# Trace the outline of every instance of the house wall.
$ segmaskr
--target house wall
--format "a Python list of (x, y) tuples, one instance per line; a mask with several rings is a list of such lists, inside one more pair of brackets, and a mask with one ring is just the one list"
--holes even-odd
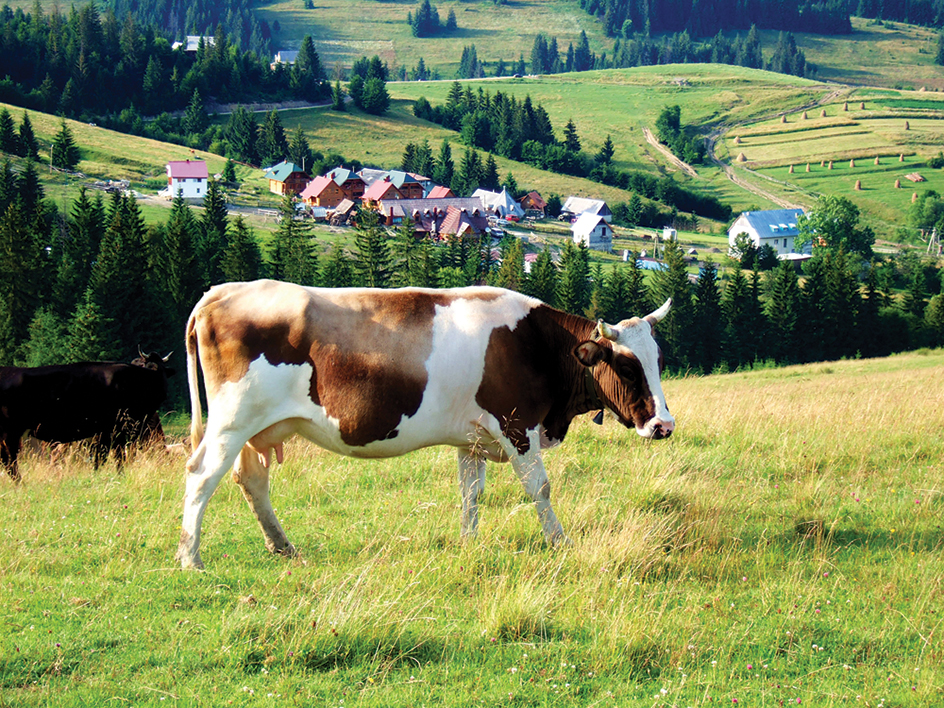
[(171, 198), (176, 197), (180, 191), (184, 199), (204, 199), (207, 189), (207, 180), (200, 178), (185, 178), (183, 179), (169, 178), (169, 183)]
[(612, 252), (612, 229), (604, 223), (598, 225), (593, 229), (587, 233), (574, 233), (573, 239), (575, 244), (583, 242), (589, 249), (607, 252)]

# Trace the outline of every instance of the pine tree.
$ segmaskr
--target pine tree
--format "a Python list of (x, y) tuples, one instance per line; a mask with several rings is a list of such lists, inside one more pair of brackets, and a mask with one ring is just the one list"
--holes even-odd
[(636, 316), (642, 316), (651, 309), (644, 274), (638, 263), (639, 255), (637, 251), (632, 251), (626, 265), (616, 264), (611, 275), (609, 307), (604, 316), (606, 322), (615, 323)]
[(203, 203), (204, 210), (200, 222), (200, 233), (196, 245), (196, 252), (202, 265), (201, 281), (205, 285), (214, 285), (225, 281), (222, 265), (222, 259), (227, 245), (228, 211), (224, 194), (218, 182), (211, 178), (208, 182), (208, 187)]
[(481, 187), (490, 191), (499, 191), (500, 187), (500, 176), (498, 170), (497, 163), (493, 155), (489, 153), (486, 159), (483, 170), (483, 174), (481, 182)]
[(254, 117), (247, 109), (241, 106), (237, 106), (231, 115), (227, 130), (227, 139), (233, 155), (236, 159), (253, 164), (257, 164), (256, 140), (258, 127)]
[(38, 208), (45, 197), (45, 193), (37, 171), (36, 163), (32, 160), (28, 160), (24, 169), (16, 180), (16, 187), (17, 193), (22, 202), (24, 211), (28, 217), (34, 216)]
[(235, 170), (235, 165), (232, 159), (227, 158), (223, 172), (223, 180), (226, 184), (231, 185), (237, 184), (237, 178)]
[(558, 306), (563, 310), (570, 313), (582, 315), (588, 306), (590, 297), (590, 282), (589, 251), (583, 243), (575, 245), (571, 239), (565, 239), (560, 258), (560, 274), (556, 297)]
[(569, 119), (564, 129), (564, 147), (569, 151), (575, 153), (579, 153), (581, 149), (581, 144), (578, 136), (576, 127), (572, 120)]
[(288, 146), (281, 120), (276, 110), (267, 111), (264, 122), (259, 132), (259, 136), (256, 145), (256, 151), (263, 164), (272, 165), (282, 161), (288, 153)]
[(344, 92), (340, 79), (337, 79), (332, 90), (332, 101), (331, 110), (342, 112), (346, 111)]
[(44, 254), (44, 245), (37, 236), (22, 202), (18, 197), (0, 217), (0, 299), (6, 303), (6, 315), (9, 320), (8, 331), (12, 338), (7, 344), (8, 351), (15, 352), (27, 338), (29, 325), (35, 313), (42, 304), (46, 293), (43, 276)]
[(4, 106), (0, 111), (0, 151), (9, 154), (18, 154), (19, 150), (19, 141), (15, 126), (14, 121), (8, 109)]
[(450, 143), (445, 138), (441, 145), (438, 157), (433, 168), (433, 179), (438, 184), (446, 186), (450, 186), (454, 175), (454, 165), (452, 157)]
[(690, 336), (693, 341), (692, 354), (693, 364), (699, 367), (705, 373), (710, 373), (722, 359), (723, 321), (721, 298), (717, 280), (717, 267), (709, 258), (702, 267), (695, 290), (694, 319)]
[(615, 151), (615, 148), (610, 135), (608, 133), (597, 155), (597, 162), (602, 165), (610, 165)]
[(193, 94), (183, 117), (182, 126), (185, 134), (195, 134), (200, 135), (208, 128), (209, 120), (198, 88), (194, 88)]
[(594, 320), (602, 319), (611, 305), (610, 280), (603, 275), (602, 264), (597, 263), (592, 267), (591, 284), (591, 293), (589, 303), (587, 308), (583, 314), (589, 319)]
[(285, 195), (280, 205), (280, 224), (273, 240), (273, 245), (270, 256), (270, 271), (273, 278), (306, 286), (314, 285), (318, 272), (317, 260), (313, 250), (310, 225), (295, 219), (295, 205), (291, 195)]
[(511, 237), (502, 250), (502, 263), (498, 270), (494, 273), (490, 284), (496, 286), (518, 291), (524, 291), (524, 256), (523, 249), (520, 239)]
[(43, 307), (38, 310), (29, 326), (28, 338), (22, 349), (22, 358), (24, 366), (33, 367), (65, 363), (69, 361), (71, 353), (68, 344), (68, 333), (66, 322), (55, 313), (51, 308)]
[(25, 157), (33, 159), (38, 159), (39, 153), (39, 146), (28, 114), (25, 110), (23, 116), (19, 129), (19, 155)]
[(160, 283), (162, 287), (162, 300), (169, 309), (172, 323), (181, 331), (193, 306), (199, 299), (203, 292), (205, 283), (204, 276), (205, 261), (197, 259), (199, 232), (199, 228), (191, 210), (182, 196), (178, 194), (173, 201), (170, 216), (164, 228), (160, 260), (161, 264)]
[(752, 363), (750, 340), (755, 336), (751, 329), (750, 296), (748, 283), (743, 271), (739, 268), (734, 268), (730, 278), (727, 282), (722, 299), (722, 309), (724, 316), (724, 344), (725, 360), (732, 369), (736, 369), (744, 365)]
[(262, 256), (259, 244), (243, 218), (240, 214), (234, 221), (232, 229), (224, 251), (222, 260), (223, 280), (227, 282), (248, 281), (256, 280), (262, 276)]
[(51, 163), (53, 167), (57, 167), (66, 170), (72, 170), (78, 163), (81, 158), (79, 149), (75, 143), (72, 133), (64, 119), (61, 119), (60, 130), (56, 133), (51, 146)]
[(771, 279), (769, 284), (765, 309), (770, 328), (770, 355), (779, 363), (797, 361), (801, 358), (798, 349), (798, 324), (800, 316), (801, 293), (796, 272), (791, 262), (783, 261), (778, 268), (771, 272)]
[(363, 208), (357, 213), (354, 240), (354, 250), (352, 264), (356, 283), (365, 287), (383, 288), (388, 286), (391, 275), (391, 258), (384, 228), (380, 223), (378, 213), (372, 210)]
[(99, 192), (94, 200), (90, 198), (86, 189), (83, 185), (78, 196), (73, 203), (62, 244), (53, 299), (56, 314), (64, 321), (72, 315), (84, 296), (91, 274), (93, 262), (98, 254), (105, 227), (104, 209)]
[(930, 300), (924, 314), (924, 321), (927, 328), (931, 346), (938, 347), (944, 346), (944, 294), (939, 293), (933, 296)]
[(366, 112), (373, 115), (382, 115), (388, 110), (390, 103), (390, 97), (387, 91), (385, 81), (378, 77), (371, 77), (364, 82), (363, 89), (361, 96), (360, 107)]
[(558, 283), (558, 271), (552, 260), (550, 249), (546, 247), (538, 253), (538, 256), (532, 264), (530, 273), (526, 277), (524, 287), (524, 293), (541, 300), (552, 307), (556, 306), (557, 299), (556, 294)]
[(687, 366), (690, 362), (690, 348), (692, 343), (690, 337), (693, 315), (692, 294), (683, 253), (678, 240), (667, 240), (664, 246), (663, 259), (667, 269), (654, 271), (650, 280), (650, 286), (655, 302), (661, 304), (671, 297), (673, 305), (666, 317), (659, 324), (660, 337), (666, 345), (665, 349), (680, 366)]

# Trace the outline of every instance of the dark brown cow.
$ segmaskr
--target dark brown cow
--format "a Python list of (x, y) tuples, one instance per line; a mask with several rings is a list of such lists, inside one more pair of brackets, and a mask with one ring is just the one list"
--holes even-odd
[[(225, 284), (211, 289), (196, 306), (186, 327), (188, 369), (193, 415), (182, 531), (178, 557), (184, 567), (202, 567), (199, 551), (200, 529), (206, 506), (223, 475), (230, 467), (262, 529), (269, 551), (290, 554), (294, 551), (273, 512), (268, 495), (268, 470), (273, 452), (281, 463), (284, 440), (298, 433), (331, 451), (355, 457), (376, 458), (397, 456), (430, 445), (450, 445), (458, 448), (463, 538), (474, 534), (477, 526), (477, 499), (484, 486), (485, 460), (510, 461), (536, 507), (547, 541), (557, 543), (566, 538), (550, 503), (549, 485), (540, 449), (562, 441), (574, 416), (605, 408), (645, 438), (668, 438), (675, 426), (661, 390), (658, 348), (651, 327), (667, 313), (670, 302), (644, 319), (633, 318), (612, 326), (563, 313), (520, 293), (493, 288), (372, 290), (307, 288), (273, 281)], [(205, 432), (198, 390), (198, 358), (203, 370), (209, 408)]]

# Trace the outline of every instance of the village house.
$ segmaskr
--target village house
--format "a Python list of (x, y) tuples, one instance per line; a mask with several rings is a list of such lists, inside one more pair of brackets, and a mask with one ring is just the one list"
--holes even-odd
[(476, 189), (472, 196), (480, 198), (487, 211), (502, 218), (507, 218), (512, 217), (516, 220), (524, 217), (524, 211), (520, 206), (508, 193), (504, 188), (501, 192), (494, 192), (482, 189)]
[(580, 197), (570, 196), (566, 201), (562, 208), (562, 216), (569, 215), (579, 217), (581, 214), (588, 213), (603, 217), (606, 222), (610, 223), (612, 219), (612, 213), (607, 205), (605, 201)]
[(583, 243), (589, 249), (607, 252), (612, 252), (613, 230), (604, 216), (588, 212), (581, 213), (572, 225), (573, 240), (575, 244)]
[(387, 178), (377, 180), (368, 186), (362, 197), (362, 203), (371, 208), (378, 209), (380, 202), (384, 200), (403, 199), (403, 195), (395, 185)]
[(527, 218), (542, 219), (546, 217), (547, 202), (541, 197), (539, 193), (532, 191), (522, 197), (519, 201), (519, 203)]
[(273, 61), (270, 65), (271, 70), (275, 70), (278, 65), (290, 66), (295, 64), (299, 53), (298, 51), (283, 50), (278, 52), (274, 56)]
[(744, 212), (736, 219), (728, 230), (729, 248), (734, 249), (737, 237), (742, 233), (747, 234), (756, 249), (766, 244), (772, 247), (778, 256), (789, 254), (795, 252), (795, 239), (799, 235), (798, 224), (799, 217), (804, 214), (803, 209), (791, 209), (769, 210)]
[(420, 199), (425, 197), (435, 184), (428, 178), (399, 170), (387, 170), (387, 171), (365, 168), (358, 173), (366, 184), (368, 189), (379, 181), (385, 181), (394, 185), (402, 197), (406, 199)]
[(208, 173), (207, 162), (200, 160), (187, 160), (181, 161), (168, 161), (166, 168), (168, 183), (166, 191), (169, 198), (174, 198), (179, 194), (185, 199), (197, 199), (201, 200), (205, 197), (207, 189)]
[(198, 52), (201, 41), (205, 47), (215, 46), (215, 36), (186, 35), (184, 41), (175, 41), (172, 45), (172, 50), (176, 50), (182, 48), (184, 52), (192, 54)]
[[(456, 233), (455, 229), (467, 224), (472, 233), (478, 234), (483, 232), (487, 226), (487, 216), (480, 200), (474, 197), (464, 198), (399, 199), (381, 200), (377, 207), (383, 218), (383, 223), (388, 226), (396, 227), (407, 221), (412, 221), (414, 226), (414, 235), (418, 237), (429, 236), (434, 238)], [(457, 214), (452, 222), (446, 223), (450, 213)]]
[(268, 169), (265, 174), (269, 187), (270, 192), (282, 196), (289, 194), (296, 195), (304, 190), (310, 179), (309, 175), (300, 167), (291, 162), (283, 161)]
[(427, 195), (427, 199), (434, 199), (451, 198), (455, 196), (449, 187), (436, 185), (430, 191)]

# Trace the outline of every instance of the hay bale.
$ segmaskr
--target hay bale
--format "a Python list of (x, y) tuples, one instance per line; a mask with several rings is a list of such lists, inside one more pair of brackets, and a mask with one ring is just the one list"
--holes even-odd
[(804, 111), (802, 115), (802, 117), (804, 120), (808, 119), (808, 116), (807, 111)]
[(851, 168), (855, 168), (855, 160), (851, 158), (849, 166)]
[(826, 166), (826, 162), (825, 160), (821, 160), (821, 167), (825, 167)]
[(783, 115), (780, 122), (783, 124), (787, 123), (787, 116), (785, 115)]
[(806, 166), (806, 172), (809, 173), (810, 171), (810, 163), (807, 163)]
[(843, 111), (848, 111), (848, 102), (844, 102)]
[(862, 190), (861, 180), (856, 180), (854, 188), (857, 192)]
[(877, 165), (881, 164), (880, 163), (880, 159), (879, 156), (876, 156), (874, 160), (874, 164)]
[(902, 152), (899, 157), (899, 162), (904, 162), (904, 156)]
[(822, 109), (821, 113), (821, 117), (825, 118), (826, 117), (827, 117), (826, 109)]
[(911, 202), (914, 203), (917, 201), (918, 197), (917, 193), (915, 191), (912, 195)]
[(830, 160), (827, 168), (828, 170), (832, 170), (833, 168), (833, 161)]
[(736, 136), (734, 140), (734, 144), (736, 145), (740, 145), (741, 144), (741, 140), (740, 136)]
[(906, 120), (905, 123), (905, 129), (906, 131), (910, 130), (910, 125), (909, 121)]
[(736, 160), (738, 162), (745, 162), (748, 160), (743, 152), (741, 152), (737, 155)]
[(900, 179), (896, 179), (894, 184), (894, 188), (896, 189), (900, 189), (901, 187)]
[(791, 164), (789, 167), (788, 173), (791, 174), (795, 173), (794, 172), (794, 165)]
[(860, 110), (865, 110), (865, 104), (866, 103), (862, 102), (860, 104)]

